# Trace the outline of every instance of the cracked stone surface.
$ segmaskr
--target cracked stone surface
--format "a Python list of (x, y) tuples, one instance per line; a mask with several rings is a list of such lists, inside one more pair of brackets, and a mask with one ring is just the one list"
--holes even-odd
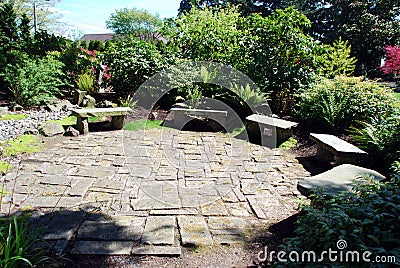
[(128, 254), (151, 255), (179, 255), (181, 246), (245, 243), (254, 230), (282, 220), (296, 213), (294, 200), (301, 196), (296, 187), (299, 178), (309, 175), (294, 157), (285, 152), (252, 144), (246, 141), (232, 138), (225, 134), (181, 131), (164, 128), (142, 131), (124, 131), (94, 132), (83, 136), (64, 138), (60, 144), (50, 145), (48, 150), (36, 153), (21, 161), (19, 166), (0, 180), (3, 186), (3, 197), (0, 209), (0, 215), (27, 209), (34, 210), (35, 222), (47, 228), (42, 237), (49, 241), (55, 251), (71, 250), (72, 254)]

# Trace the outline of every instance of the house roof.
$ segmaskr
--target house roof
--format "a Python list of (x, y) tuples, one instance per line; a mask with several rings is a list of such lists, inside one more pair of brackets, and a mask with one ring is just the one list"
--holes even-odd
[[(84, 34), (80, 40), (85, 40), (88, 42), (94, 40), (98, 40), (103, 42), (103, 43), (107, 41), (107, 40), (111, 40), (117, 37), (117, 35), (113, 33), (110, 33), (106, 34)], [(156, 42), (159, 41), (163, 42), (165, 44), (168, 42), (160, 33), (156, 32), (157, 33), (151, 33), (145, 34), (141, 36), (138, 36), (139, 39), (146, 40), (146, 41), (153, 40)]]
[(112, 33), (107, 33), (109, 34), (86, 34), (82, 36), (80, 40), (86, 40), (88, 42), (94, 40), (98, 40), (104, 43), (105, 41), (113, 39), (116, 37), (116, 34)]

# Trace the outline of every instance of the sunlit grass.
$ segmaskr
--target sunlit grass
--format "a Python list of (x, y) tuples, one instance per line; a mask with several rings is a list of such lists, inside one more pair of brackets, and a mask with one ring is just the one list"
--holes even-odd
[(2, 152), (4, 156), (13, 156), (21, 154), (28, 154), (36, 152), (41, 150), (41, 146), (37, 138), (33, 135), (23, 135), (11, 140), (9, 140), (5, 142), (2, 146)]
[(7, 120), (22, 120), (27, 118), (29, 116), (25, 114), (4, 114), (6, 115), (1, 115), (0, 117), (0, 121)]
[(161, 125), (163, 121), (161, 120), (151, 120), (142, 119), (127, 123), (124, 128), (124, 129), (129, 131), (146, 130), (157, 128), (161, 128), (164, 126), (161, 126)]

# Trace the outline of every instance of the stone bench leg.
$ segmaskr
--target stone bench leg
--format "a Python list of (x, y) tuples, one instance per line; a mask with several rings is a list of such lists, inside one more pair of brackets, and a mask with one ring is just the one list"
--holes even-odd
[(324, 147), (318, 146), (317, 151), (317, 160), (321, 162), (329, 162), (333, 160), (334, 156), (334, 155), (327, 151), (322, 148)]
[(76, 125), (77, 129), (81, 134), (85, 134), (89, 133), (88, 123), (88, 119), (87, 117), (83, 117), (77, 116), (77, 121)]
[(112, 119), (112, 128), (116, 130), (119, 130), (123, 128), (124, 119), (124, 115), (120, 115), (122, 116), (113, 116)]

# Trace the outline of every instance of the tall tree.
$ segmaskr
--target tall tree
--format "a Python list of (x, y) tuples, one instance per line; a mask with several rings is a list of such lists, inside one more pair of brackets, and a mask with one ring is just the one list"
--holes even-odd
[(400, 15), (400, 2), (397, 0), (337, 0), (333, 1), (327, 0), (320, 1), (310, 0), (298, 0), (296, 6), (312, 21), (312, 26), (310, 33), (316, 38), (325, 43), (331, 44), (340, 37), (348, 41), (352, 48), (352, 55), (358, 59), (357, 64), (356, 73), (373, 75), (377, 68), (380, 58), (384, 56), (383, 46), (388, 45), (394, 45), (400, 40), (400, 22), (398, 18)]
[(298, 1), (292, 0), (272, 0), (268, 1), (262, 0), (182, 0), (179, 7), (178, 11), (179, 15), (189, 11), (193, 8), (218, 7), (227, 7), (228, 4), (237, 5), (239, 6), (239, 10), (243, 16), (247, 16), (253, 13), (259, 13), (265, 16), (271, 14), (274, 10), (288, 7), (294, 5)]
[(36, 5), (36, 10), (37, 30), (45, 30), (53, 32), (64, 24), (59, 20), (63, 17), (61, 13), (54, 12), (54, 8), (57, 3), (62, 1), (60, 0), (1, 0), (1, 3), (8, 3), (12, 5), (16, 13), (18, 18), (21, 18), (23, 14), (27, 15), (30, 21), (31, 28), (33, 28), (34, 20), (34, 5)]
[(143, 39), (151, 39), (155, 38), (159, 30), (162, 25), (162, 21), (158, 15), (154, 15), (145, 10), (141, 9), (131, 8), (133, 9), (124, 8), (122, 9), (117, 9), (109, 18), (106, 22), (107, 28), (111, 29), (118, 35), (133, 35), (139, 37)]

